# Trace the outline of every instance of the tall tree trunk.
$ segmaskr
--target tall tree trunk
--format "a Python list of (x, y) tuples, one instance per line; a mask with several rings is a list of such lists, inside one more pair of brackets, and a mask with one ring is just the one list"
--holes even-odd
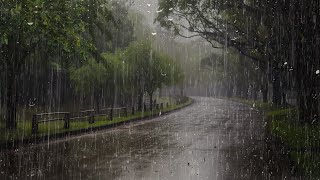
[(226, 93), (228, 94), (226, 94), (228, 98), (231, 98), (233, 94), (233, 90), (234, 86), (233, 88), (233, 82), (230, 80), (228, 80), (227, 84), (228, 82), (227, 87), (227, 92)]
[(149, 99), (150, 107), (150, 111), (154, 110), (153, 109), (153, 92), (149, 92)]
[(279, 70), (274, 70), (273, 73), (273, 97), (272, 101), (275, 106), (280, 106), (281, 104), (282, 95), (281, 92), (281, 86)]
[(96, 89), (94, 97), (95, 99), (96, 109), (96, 113), (99, 114), (100, 112), (100, 104), (101, 98), (100, 94)]
[(257, 88), (258, 89), (256, 85), (255, 84), (251, 87), (253, 87), (252, 90), (252, 96), (253, 100), (257, 100), (258, 99), (258, 95), (257, 90), (258, 92)]
[(287, 96), (285, 92), (283, 90), (282, 92), (282, 105), (287, 106), (288, 105), (287, 100)]
[(22, 55), (20, 49), (21, 49), (18, 44), (17, 46), (17, 41), (14, 37), (10, 37), (9, 43), (6, 50), (7, 52), (7, 56), (5, 57), (6, 67), (6, 99), (6, 128), (11, 129), (16, 129), (17, 125), (16, 118), (18, 103), (19, 99), (18, 98), (18, 80), (20, 72), (21, 61), (20, 60)]
[(17, 107), (18, 103), (17, 86), (17, 79), (16, 75), (13, 71), (12, 69), (7, 71), (7, 82), (6, 87), (7, 85), (6, 104), (6, 128), (11, 129), (16, 129), (17, 125), (16, 120)]
[(138, 110), (141, 111), (142, 111), (143, 103), (143, 93), (140, 92), (138, 95)]
[(184, 84), (181, 84), (180, 87), (180, 96), (184, 96)]
[(268, 102), (268, 85), (266, 82), (265, 86), (264, 84), (262, 90), (263, 102), (266, 102), (264, 103)]

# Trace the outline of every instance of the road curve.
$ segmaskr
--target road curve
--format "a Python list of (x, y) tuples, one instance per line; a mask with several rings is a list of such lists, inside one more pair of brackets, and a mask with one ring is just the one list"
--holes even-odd
[(276, 162), (275, 157), (267, 147), (265, 141), (264, 128), (266, 124), (263, 117), (259, 111), (247, 105), (219, 99), (195, 97), (195, 104), (174, 113), (151, 120), (132, 124), (113, 129), (54, 142), (10, 151), (2, 151), (0, 155), (0, 179), (106, 179), (143, 179), (147, 180), (164, 179), (179, 179), (183, 180), (192, 179), (224, 180), (235, 179), (290, 179), (286, 163)]

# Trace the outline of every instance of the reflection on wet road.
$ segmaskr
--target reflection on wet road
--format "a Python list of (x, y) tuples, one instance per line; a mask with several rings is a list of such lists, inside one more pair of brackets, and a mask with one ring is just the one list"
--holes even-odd
[(134, 179), (179, 179), (183, 180), (192, 179), (206, 179), (210, 180), (219, 179), (285, 179), (289, 173), (282, 167), (273, 162), (273, 154), (267, 154), (268, 150), (265, 145), (264, 127), (265, 123), (261, 114), (249, 106), (224, 100), (209, 98), (195, 98), (196, 102), (192, 105), (175, 113), (152, 120), (124, 126), (115, 129), (63, 140), (57, 142), (39, 145), (32, 147), (18, 149), (14, 151), (2, 151), (0, 155), (0, 179)]

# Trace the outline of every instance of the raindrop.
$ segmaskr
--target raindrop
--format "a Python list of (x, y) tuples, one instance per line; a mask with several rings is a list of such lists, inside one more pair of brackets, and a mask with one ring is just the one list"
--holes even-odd
[(320, 70), (316, 70), (316, 73), (317, 75), (320, 74)]
[(154, 36), (158, 34), (157, 33), (153, 32), (155, 33), (150, 33)]
[(30, 26), (31, 26), (35, 23), (31, 22), (26, 23)]

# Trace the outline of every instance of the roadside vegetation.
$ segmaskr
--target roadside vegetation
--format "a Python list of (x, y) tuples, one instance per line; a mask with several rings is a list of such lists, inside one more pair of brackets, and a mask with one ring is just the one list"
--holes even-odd
[(294, 108), (287, 108), (283, 109), (271, 111), (266, 114), (268, 119), (268, 130), (271, 134), (273, 136), (282, 143), (282, 148), (287, 151), (289, 156), (292, 161), (293, 168), (293, 172), (299, 172), (311, 177), (320, 177), (320, 124), (313, 124), (303, 123), (299, 122), (297, 110)]
[[(192, 104), (192, 99), (186, 97), (174, 99), (172, 98), (163, 98), (158, 101), (162, 102), (169, 102), (166, 100), (170, 100), (170, 103), (168, 103), (168, 106), (164, 106), (163, 109), (158, 109), (154, 108), (153, 110), (140, 111), (133, 113), (135, 114), (128, 113), (128, 116), (121, 115), (115, 116), (112, 120), (107, 116), (101, 116), (95, 117), (95, 122), (91, 125), (87, 119), (79, 121), (75, 120), (76, 121), (70, 121), (70, 129), (64, 129), (64, 121), (56, 121), (43, 123), (39, 124), (38, 134), (32, 136), (31, 125), (32, 125), (30, 120), (23, 121), (19, 121), (17, 125), (17, 130), (8, 130), (1, 133), (0, 140), (0, 144), (4, 144), (7, 142), (19, 140), (19, 141), (36, 137), (49, 136), (54, 136), (58, 134), (71, 132), (75, 131), (91, 129), (92, 128), (101, 127), (109, 125), (116, 125), (123, 122), (130, 122), (134, 120), (138, 120), (149, 117), (158, 116), (164, 115), (169, 112), (183, 107)], [(0, 127), (1, 130), (5, 127)]]
[(279, 151), (280, 152), (288, 155), (292, 163), (291, 166), (292, 172), (300, 174), (304, 174), (310, 177), (320, 177), (320, 125), (315, 123), (316, 124), (301, 123), (299, 120), (297, 110), (294, 106), (286, 107), (278, 107), (274, 106), (270, 103), (266, 103), (259, 101), (251, 100), (247, 100), (239, 98), (231, 98), (230, 100), (243, 103), (257, 108), (261, 110), (264, 114), (267, 119), (267, 124), (266, 128), (268, 135), (268, 137)]
[[(153, 30), (143, 21), (144, 17), (136, 11), (130, 9), (131, 4), (124, 0), (116, 1), (103, 1), (95, 0), (91, 1), (69, 0), (50, 1), (44, 0), (25, 0), (17, 2), (6, 2), (1, 6), (0, 45), (0, 131), (0, 136), (9, 136), (7, 132), (16, 132), (21, 138), (29, 133), (31, 119), (33, 114), (57, 112), (77, 112), (94, 109), (98, 115), (101, 109), (123, 107), (135, 107), (141, 112), (145, 103), (152, 109), (154, 101), (157, 97), (163, 97), (177, 95), (173, 92), (165, 94), (160, 94), (161, 89), (176, 87), (183, 83), (184, 75), (176, 59), (154, 45), (156, 40), (152, 34)], [(49, 127), (61, 127), (59, 123), (54, 122), (47, 126), (40, 124), (40, 133), (61, 132)], [(78, 122), (77, 126), (72, 122), (73, 127), (85, 127), (86, 123)]]

